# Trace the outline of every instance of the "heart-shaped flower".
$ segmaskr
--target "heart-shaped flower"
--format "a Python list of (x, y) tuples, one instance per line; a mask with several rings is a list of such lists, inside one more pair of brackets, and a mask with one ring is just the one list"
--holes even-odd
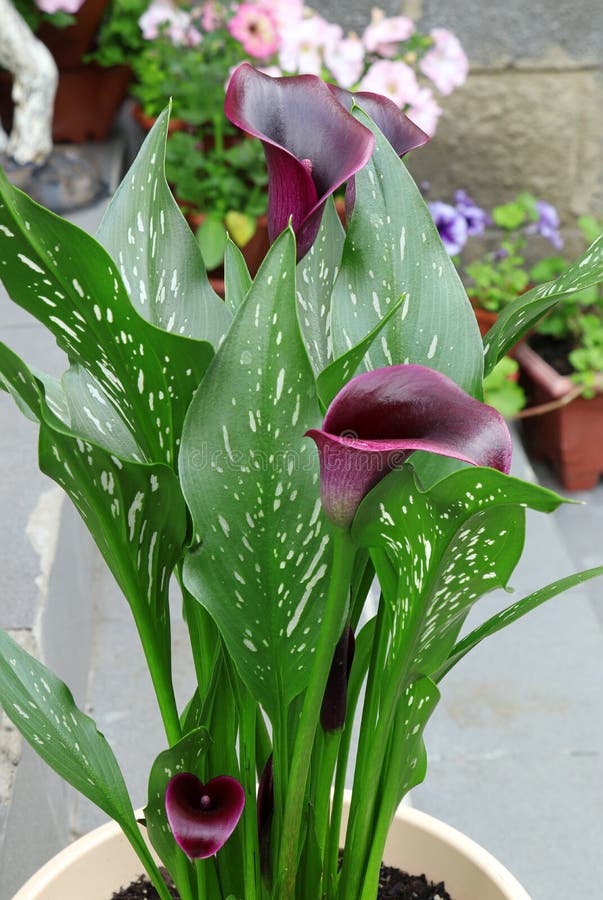
[(310, 74), (284, 78), (272, 78), (258, 71), (247, 63), (243, 63), (233, 72), (228, 85), (225, 103), (225, 114), (234, 124), (249, 134), (260, 139), (264, 148), (269, 178), (268, 223), (269, 237), (272, 242), (287, 226), (290, 218), (296, 235), (298, 261), (309, 250), (316, 237), (327, 198), (343, 183), (367, 163), (374, 146), (374, 138), (371, 132), (353, 117), (333, 95), (321, 79)]
[(168, 821), (176, 842), (191, 859), (201, 859), (209, 857), (218, 852), (233, 832), (241, 816), (245, 803), (244, 789), (236, 779), (228, 776), (220, 776), (212, 779), (204, 785), (194, 774), (182, 772), (176, 775), (169, 781), (166, 791), (165, 802)]
[(335, 397), (328, 409), (321, 430), (313, 429), (305, 433), (316, 441), (320, 459), (322, 504), (326, 514), (336, 525), (345, 528), (350, 525), (359, 503), (368, 491), (390, 471), (403, 464), (413, 451), (422, 450), (457, 459), (476, 465), (492, 467), (508, 474), (511, 460), (511, 438), (504, 419), (496, 410), (465, 393), (458, 385), (442, 373), (420, 365), (405, 364), (378, 369), (358, 375), (349, 381)]

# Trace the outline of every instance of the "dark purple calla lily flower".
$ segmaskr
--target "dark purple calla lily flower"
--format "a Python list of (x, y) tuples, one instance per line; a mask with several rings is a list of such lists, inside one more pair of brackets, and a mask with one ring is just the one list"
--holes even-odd
[(270, 839), (274, 805), (273, 755), (270, 754), (260, 777), (257, 796), (257, 815), (261, 870), (265, 878), (269, 879), (271, 875), (270, 868)]
[[(354, 93), (329, 82), (328, 87), (331, 92), (347, 111), (351, 111), (355, 102), (369, 115), (400, 157), (408, 152), (421, 146), (429, 141), (429, 136), (405, 115), (393, 101), (382, 95), (372, 92), (359, 91)], [(345, 201), (346, 205), (346, 216), (349, 222), (352, 213), (355, 200), (355, 180), (350, 178), (346, 187)]]
[(233, 832), (241, 816), (245, 803), (245, 796), (243, 788), (237, 780), (228, 776), (220, 776), (210, 780), (204, 785), (194, 774), (182, 772), (176, 775), (169, 781), (166, 792), (165, 802), (168, 821), (176, 842), (191, 859), (201, 859), (209, 857), (218, 852)]
[(353, 118), (333, 96), (324, 82), (316, 76), (306, 75), (282, 78), (272, 78), (256, 70), (249, 63), (242, 63), (232, 74), (226, 93), (225, 114), (237, 127), (261, 140), (265, 151), (269, 180), (268, 227), (271, 242), (287, 227), (290, 217), (297, 240), (297, 259), (301, 259), (311, 247), (319, 228), (325, 201), (336, 189), (367, 163), (373, 150), (374, 138), (370, 131)]
[(372, 92), (352, 92), (328, 82), (327, 87), (345, 109), (349, 112), (355, 102), (366, 112), (375, 123), (400, 157), (408, 152), (421, 146), (429, 141), (429, 136), (405, 115), (393, 101), (382, 95)]
[(353, 631), (350, 625), (346, 625), (341, 637), (336, 646), (321, 708), (320, 718), (322, 727), (325, 732), (332, 732), (344, 727), (347, 710), (347, 690), (355, 649), (355, 639)]
[(509, 473), (511, 458), (511, 438), (504, 420), (498, 412), (467, 394), (453, 381), (441, 373), (419, 365), (398, 365), (360, 374), (345, 385), (328, 408), (322, 430), (313, 429), (306, 433), (318, 444), (321, 472), (321, 499), (326, 515), (337, 525), (346, 529), (351, 523), (357, 508), (366, 493), (391, 470), (403, 464), (414, 450), (423, 450)]

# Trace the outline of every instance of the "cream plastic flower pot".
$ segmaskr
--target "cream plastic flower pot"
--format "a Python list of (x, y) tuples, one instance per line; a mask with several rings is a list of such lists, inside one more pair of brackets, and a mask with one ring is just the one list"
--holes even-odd
[[(390, 830), (384, 856), (385, 862), (415, 874), (423, 873), (436, 882), (443, 880), (453, 900), (530, 900), (529, 895), (506, 869), (490, 854), (460, 832), (430, 816), (412, 808), (401, 807)], [(12, 900), (110, 900), (113, 892), (127, 885), (141, 874), (141, 865), (118, 827), (112, 822), (95, 830), (72, 844), (52, 859), (31, 878)]]

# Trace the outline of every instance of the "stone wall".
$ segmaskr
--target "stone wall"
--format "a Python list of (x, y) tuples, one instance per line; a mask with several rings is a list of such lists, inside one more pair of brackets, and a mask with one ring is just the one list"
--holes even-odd
[[(434, 141), (407, 160), (416, 180), (430, 182), (432, 199), (450, 199), (455, 189), (464, 187), (482, 207), (507, 201), (520, 190), (528, 190), (558, 207), (569, 250), (579, 249), (574, 221), (578, 214), (603, 214), (603, 3), (599, 0), (577, 0), (571, 5), (558, 0), (507, 0), (488, 3), (483, 0), (448, 0), (447, 4), (432, 0), (383, 1), (377, 4), (390, 15), (409, 14), (424, 32), (439, 25), (455, 32), (469, 57), (471, 68), (467, 83), (448, 98), (441, 98), (444, 111)], [(370, 4), (357, 0), (324, 0), (314, 5), (329, 19), (361, 33), (370, 18)]]

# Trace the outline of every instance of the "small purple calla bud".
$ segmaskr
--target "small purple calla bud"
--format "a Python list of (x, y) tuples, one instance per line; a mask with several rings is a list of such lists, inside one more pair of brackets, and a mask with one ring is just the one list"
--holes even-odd
[[(429, 136), (404, 114), (394, 102), (385, 96), (372, 92), (352, 92), (342, 88), (337, 85), (329, 83), (328, 88), (346, 110), (351, 111), (355, 102), (369, 115), (391, 145), (397, 154), (401, 157), (411, 150), (416, 149), (429, 141)], [(350, 178), (346, 187), (345, 197), (346, 217), (348, 221), (351, 217), (355, 200), (355, 178)]]
[(244, 789), (236, 779), (228, 776), (219, 776), (203, 784), (194, 774), (182, 772), (176, 775), (169, 781), (166, 792), (165, 803), (168, 821), (176, 842), (190, 859), (203, 859), (211, 856), (218, 852), (232, 834), (241, 816), (245, 803)]
[(346, 626), (336, 646), (322, 704), (320, 718), (322, 727), (325, 732), (330, 732), (338, 730), (344, 726), (347, 712), (347, 688), (355, 650), (355, 640), (353, 631), (350, 625)]
[(270, 840), (272, 820), (274, 809), (273, 755), (271, 753), (265, 765), (258, 785), (257, 802), (257, 810), (260, 862), (262, 873), (266, 879), (270, 879)]
[(390, 471), (403, 464), (413, 451), (422, 450), (458, 459), (476, 465), (492, 467), (508, 474), (511, 460), (511, 438), (504, 419), (497, 411), (467, 394), (453, 381), (441, 373), (420, 365), (397, 365), (363, 373), (350, 380), (336, 396), (327, 411), (321, 430), (314, 429), (305, 433), (316, 442), (319, 452), (321, 475), (321, 499), (326, 514), (337, 526), (348, 528), (359, 504), (368, 491)]
[(313, 75), (273, 78), (256, 70), (248, 63), (243, 63), (233, 72), (228, 85), (225, 103), (225, 114), (237, 127), (261, 140), (265, 151), (269, 180), (268, 229), (271, 242), (287, 227), (290, 217), (297, 240), (297, 259), (302, 259), (316, 238), (326, 200), (336, 189), (367, 163), (374, 146), (374, 138), (371, 132), (349, 114), (335, 98), (321, 79)]

